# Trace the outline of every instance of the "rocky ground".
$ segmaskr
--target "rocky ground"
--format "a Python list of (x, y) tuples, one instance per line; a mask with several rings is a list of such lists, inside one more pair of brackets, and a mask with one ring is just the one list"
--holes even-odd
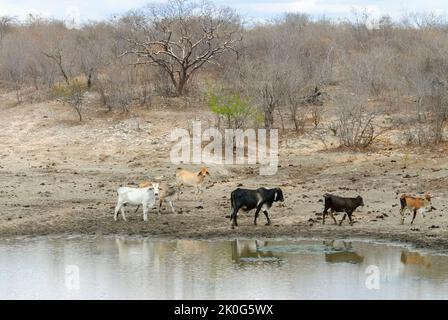
[[(83, 234), (88, 235), (135, 235), (174, 238), (281, 238), (310, 237), (339, 238), (354, 237), (409, 242), (421, 247), (448, 248), (448, 219), (446, 215), (448, 203), (448, 165), (445, 147), (422, 150), (383, 143), (372, 151), (360, 153), (346, 151), (324, 150), (322, 144), (311, 136), (283, 136), (281, 141), (279, 170), (275, 176), (259, 176), (257, 167), (241, 166), (210, 166), (211, 175), (200, 200), (194, 200), (191, 190), (187, 190), (175, 204), (177, 211), (174, 215), (166, 207), (158, 217), (153, 210), (148, 223), (143, 223), (141, 212), (128, 214), (129, 221), (114, 222), (113, 217), (117, 186), (133, 185), (145, 179), (158, 178), (173, 181), (177, 165), (171, 163), (169, 157), (172, 144), (168, 137), (173, 128), (189, 128), (191, 119), (211, 120), (207, 112), (198, 113), (193, 106), (178, 108), (160, 102), (150, 110), (139, 109), (131, 114), (113, 114), (87, 109), (84, 123), (78, 123), (68, 107), (57, 103), (19, 104), (9, 103), (14, 98), (8, 94), (1, 94), (0, 100), (0, 237)], [(286, 201), (271, 208), (272, 226), (264, 226), (262, 215), (257, 226), (252, 225), (253, 212), (249, 215), (241, 214), (238, 228), (231, 230), (228, 217), (230, 210), (229, 194), (239, 185), (249, 188), (264, 186), (283, 188)], [(366, 206), (355, 213), (356, 223), (352, 226), (345, 224), (340, 227), (331, 224), (331, 218), (325, 226), (321, 224), (322, 195), (328, 192), (348, 196), (362, 195)], [(404, 225), (400, 225), (399, 196), (402, 192), (416, 194), (426, 191), (432, 192), (435, 210), (427, 214), (425, 219), (419, 215), (412, 227), (408, 215)], [(188, 169), (198, 169), (193, 165), (183, 165)]]

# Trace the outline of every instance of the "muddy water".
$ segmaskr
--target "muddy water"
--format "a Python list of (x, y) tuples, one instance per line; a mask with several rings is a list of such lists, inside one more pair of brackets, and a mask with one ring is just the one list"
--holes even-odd
[(446, 299), (448, 295), (448, 256), (426, 252), (419, 252), (410, 248), (388, 244), (377, 244), (355, 241), (255, 241), (245, 240), (223, 241), (205, 241), (183, 240), (174, 241), (97, 238), (0, 240), (0, 299), (257, 299)]

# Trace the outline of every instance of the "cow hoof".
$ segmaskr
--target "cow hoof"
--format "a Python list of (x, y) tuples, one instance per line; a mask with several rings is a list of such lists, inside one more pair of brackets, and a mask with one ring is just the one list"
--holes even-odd
[(266, 223), (265, 226), (270, 226), (272, 224), (270, 223)]

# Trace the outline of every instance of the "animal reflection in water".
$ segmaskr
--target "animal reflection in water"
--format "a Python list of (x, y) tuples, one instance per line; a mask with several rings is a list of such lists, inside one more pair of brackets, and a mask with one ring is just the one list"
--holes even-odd
[(431, 267), (431, 263), (427, 257), (423, 256), (417, 252), (411, 252), (406, 250), (401, 253), (401, 262), (406, 265), (411, 265), (422, 266), (426, 268), (427, 268)]
[(260, 262), (280, 262), (281, 258), (268, 251), (259, 251), (259, 249), (268, 245), (268, 241), (250, 240), (236, 240), (232, 242), (232, 260), (237, 263)]
[(125, 239), (116, 238), (115, 241), (116, 246), (120, 263), (120, 264), (127, 265), (141, 263), (144, 261), (147, 261), (151, 259), (150, 254), (152, 247), (151, 243), (142, 239), (131, 240)]
[(365, 258), (354, 251), (351, 242), (342, 242), (342, 246), (336, 246), (334, 240), (331, 241), (324, 241), (324, 245), (329, 249), (334, 250), (334, 252), (325, 253), (325, 261), (329, 263), (350, 263), (355, 264), (362, 263)]

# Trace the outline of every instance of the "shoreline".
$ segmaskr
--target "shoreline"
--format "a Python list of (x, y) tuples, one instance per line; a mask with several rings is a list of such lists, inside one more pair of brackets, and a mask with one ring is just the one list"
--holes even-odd
[[(285, 138), (285, 144), (281, 146), (278, 173), (273, 176), (259, 176), (256, 166), (211, 166), (202, 197), (194, 199), (192, 188), (186, 189), (179, 200), (174, 201), (175, 215), (164, 204), (160, 217), (151, 209), (149, 223), (142, 223), (142, 210), (135, 214), (133, 208), (129, 208), (129, 222), (112, 221), (117, 198), (116, 189), (121, 186), (134, 186), (142, 181), (158, 177), (169, 183), (173, 183), (178, 166), (171, 163), (168, 155), (171, 144), (166, 138), (170, 131), (169, 124), (187, 128), (190, 111), (179, 112), (171, 110), (141, 110), (141, 119), (151, 119), (151, 137), (144, 131), (129, 131), (122, 140), (123, 132), (104, 119), (93, 117), (91, 121), (75, 126), (61, 123), (66, 110), (58, 105), (23, 105), (18, 113), (16, 109), (1, 110), (6, 124), (2, 133), (0, 162), (0, 239), (22, 236), (134, 236), (164, 239), (196, 239), (203, 240), (244, 238), (257, 239), (299, 238), (388, 240), (436, 250), (448, 250), (448, 162), (446, 158), (447, 146), (439, 150), (423, 152), (392, 146), (363, 153), (338, 150), (331, 152), (319, 152), (318, 142), (302, 137)], [(263, 215), (257, 227), (253, 225), (254, 211), (247, 214), (240, 212), (240, 226), (233, 231), (230, 227), (230, 192), (238, 187), (252, 189), (263, 187), (281, 187), (285, 198), (285, 203), (275, 205), (268, 211), (273, 224), (266, 228)], [(354, 212), (355, 226), (322, 225), (323, 197), (324, 192), (349, 197), (362, 196), (366, 206)], [(419, 194), (432, 192), (435, 210), (423, 217), (420, 213), (412, 226), (407, 215), (404, 226), (400, 224), (400, 194)], [(74, 137), (68, 148), (65, 139), (68, 131)], [(184, 164), (183, 168), (195, 172), (199, 166)], [(85, 143), (86, 137), (93, 134), (97, 138)], [(49, 107), (53, 115), (50, 120), (46, 119)], [(37, 134), (28, 135), (31, 130)], [(334, 214), (339, 221), (342, 217)]]
[(371, 232), (366, 234), (362, 234), (358, 232), (353, 234), (344, 231), (339, 232), (329, 236), (328, 232), (305, 232), (302, 234), (294, 235), (286, 233), (282, 234), (270, 235), (266, 234), (258, 236), (254, 233), (222, 234), (199, 235), (187, 234), (131, 234), (123, 232), (119, 233), (97, 233), (93, 234), (89, 233), (51, 233), (19, 234), (7, 236), (0, 234), (0, 241), (32, 241), (40, 239), (45, 239), (49, 240), (56, 239), (62, 239), (69, 240), (86, 238), (91, 239), (103, 238), (104, 239), (115, 239), (119, 238), (131, 240), (175, 241), (179, 240), (210, 241), (253, 240), (278, 241), (322, 241), (326, 240), (349, 241), (394, 245), (400, 246), (419, 251), (424, 250), (428, 250), (442, 254), (448, 254), (448, 238), (436, 238), (422, 239), (415, 235), (400, 235), (395, 237), (382, 233)]

